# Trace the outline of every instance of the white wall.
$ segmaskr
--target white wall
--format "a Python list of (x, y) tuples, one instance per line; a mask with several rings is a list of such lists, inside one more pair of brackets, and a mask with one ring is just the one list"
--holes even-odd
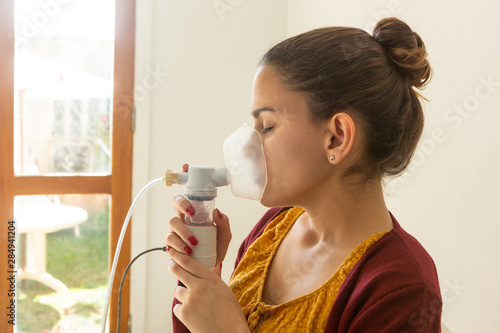
[[(179, 169), (183, 163), (222, 166), (223, 162), (221, 145), (224, 139), (245, 121), (252, 122), (249, 112), (251, 85), (259, 57), (274, 43), (284, 38), (319, 26), (342, 25), (371, 29), (379, 17), (393, 15), (406, 20), (422, 37), (427, 46), (435, 76), (424, 94), (431, 100), (425, 107), (427, 121), (424, 136), (411, 171), (398, 181), (388, 184), (387, 204), (404, 228), (417, 237), (432, 255), (438, 267), (444, 303), (443, 322), (454, 332), (495, 332), (500, 330), (499, 306), (500, 292), (499, 243), (496, 238), (500, 231), (500, 214), (496, 209), (499, 203), (500, 171), (498, 123), (500, 119), (500, 44), (500, 21), (496, 18), (500, 5), (495, 1), (455, 1), (365, 0), (347, 2), (335, 0), (273, 0), (167, 1), (137, 0), (136, 79), (137, 127), (134, 142), (134, 194), (150, 180), (161, 176), (166, 168)], [(166, 254), (154, 253), (138, 260), (132, 270), (132, 300), (133, 332), (171, 331), (170, 307), (175, 281), (165, 268)], [(162, 245), (172, 211), (169, 200), (182, 188), (166, 189), (160, 185), (138, 206), (132, 226), (132, 255), (145, 249)], [(216, 205), (232, 218), (233, 238), (223, 270), (224, 279), (229, 279), (238, 245), (264, 210), (257, 203), (231, 197), (228, 189), (221, 189)], [(212, 3), (229, 4), (232, 10), (218, 15)]]
[(443, 322), (453, 332), (500, 332), (500, 287), (500, 243), (497, 238), (500, 233), (500, 214), (498, 208), (500, 201), (500, 132), (498, 128), (500, 120), (500, 23), (498, 16), (500, 5), (499, 1), (429, 1), (391, 0), (349, 1), (316, 0), (310, 1), (288, 0), (287, 35), (292, 35), (321, 26), (332, 25), (347, 25), (370, 30), (381, 16), (395, 16), (404, 20), (420, 34), (427, 46), (434, 77), (424, 93), (431, 100), (425, 107), (426, 129), (411, 171), (398, 181), (391, 183), (387, 188), (387, 204), (404, 228), (418, 238), (434, 258), (438, 270), (444, 303)]
[[(134, 142), (133, 188), (134, 196), (149, 181), (162, 176), (168, 167), (178, 171), (184, 163), (224, 166), (222, 147), (224, 139), (246, 122), (253, 125), (250, 113), (251, 86), (260, 56), (273, 44), (285, 38), (286, 18), (286, 4), (284, 0), (253, 0), (167, 1), (139, 0), (137, 4), (135, 81), (136, 85), (137, 123)], [(176, 282), (166, 267), (167, 254), (155, 252), (139, 259), (132, 268), (131, 305), (133, 332), (170, 332), (172, 327), (170, 309)], [(166, 189), (163, 185), (151, 190), (138, 206), (132, 222), (132, 256), (145, 249), (163, 245), (169, 219), (174, 215), (170, 202), (174, 195), (182, 193), (182, 187)], [(231, 273), (238, 246), (265, 210), (256, 202), (232, 197), (228, 188), (222, 188), (215, 204), (224, 213), (230, 216), (233, 230), (233, 240), (223, 267), (223, 277), (227, 281)], [(219, 6), (219, 13), (214, 4)]]

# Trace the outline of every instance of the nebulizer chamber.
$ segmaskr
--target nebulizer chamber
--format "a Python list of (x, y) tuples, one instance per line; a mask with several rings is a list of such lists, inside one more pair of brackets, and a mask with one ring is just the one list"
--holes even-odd
[(191, 165), (187, 172), (175, 174), (168, 170), (165, 176), (165, 182), (168, 187), (175, 183), (184, 185), (184, 195), (192, 204), (195, 211), (195, 216), (185, 216), (185, 224), (191, 230), (198, 241), (197, 245), (192, 247), (193, 252), (191, 256), (210, 269), (215, 267), (217, 254), (216, 243), (217, 231), (213, 221), (213, 214), (215, 199), (217, 195), (217, 187), (230, 185), (232, 193), (236, 196), (260, 201), (264, 191), (267, 180), (267, 176), (265, 160), (261, 137), (257, 131), (245, 123), (241, 128), (228, 137), (224, 143), (225, 168), (215, 168), (207, 166)]
[(192, 216), (186, 215), (185, 220), (186, 225), (193, 233), (198, 242), (196, 246), (192, 247), (193, 252), (191, 256), (207, 267), (211, 269), (215, 267), (217, 254), (216, 247), (216, 240), (217, 231), (213, 221), (213, 213), (215, 201), (217, 194), (216, 186), (223, 186), (228, 184), (224, 169), (216, 169), (212, 167), (204, 166), (190, 166), (187, 174), (184, 195), (192, 204), (196, 214)]

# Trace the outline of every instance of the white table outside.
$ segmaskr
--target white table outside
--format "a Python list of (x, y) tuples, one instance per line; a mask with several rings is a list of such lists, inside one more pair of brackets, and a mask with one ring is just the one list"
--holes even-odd
[(26, 279), (35, 280), (44, 284), (57, 291), (66, 291), (68, 289), (64, 283), (50, 275), (46, 270), (46, 234), (68, 228), (76, 227), (77, 236), (79, 236), (79, 231), (78, 226), (87, 220), (88, 214), (84, 209), (68, 205), (51, 203), (44, 203), (42, 204), (27, 204), (15, 210), (15, 219), (17, 224), (17, 228), (20, 233), (26, 233), (26, 260), (25, 267), (19, 270), (19, 280)]

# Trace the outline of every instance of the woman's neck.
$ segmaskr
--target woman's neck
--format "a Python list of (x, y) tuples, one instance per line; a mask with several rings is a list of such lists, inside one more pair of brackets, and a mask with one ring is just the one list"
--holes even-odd
[(385, 203), (381, 182), (373, 182), (356, 191), (346, 191), (340, 185), (336, 188), (330, 184), (330, 186), (324, 186), (306, 200), (301, 205), (305, 210), (304, 214), (297, 221), (301, 236), (302, 245), (308, 247), (323, 245), (352, 249), (371, 235), (381, 231), (387, 231), (393, 229), (393, 222)]

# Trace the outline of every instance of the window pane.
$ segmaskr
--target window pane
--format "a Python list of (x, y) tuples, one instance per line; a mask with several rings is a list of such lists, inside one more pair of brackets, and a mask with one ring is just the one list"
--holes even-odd
[(50, 196), (19, 196), (15, 198), (15, 215), (19, 236), (18, 245), (19, 279), (18, 283), (17, 332), (99, 332), (106, 293), (107, 283), (109, 231), (109, 195), (52, 195)]
[(109, 174), (111, 169), (111, 116), (113, 85), (114, 33), (114, 0), (97, 0), (47, 1), (15, 0), (15, 169), (16, 175), (59, 174)]

